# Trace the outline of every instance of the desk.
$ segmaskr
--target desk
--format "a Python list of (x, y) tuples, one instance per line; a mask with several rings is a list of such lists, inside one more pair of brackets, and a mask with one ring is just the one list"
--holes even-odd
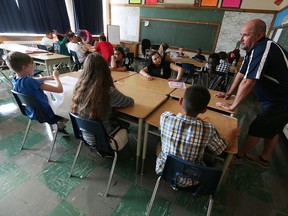
[[(160, 126), (160, 116), (164, 111), (169, 111), (175, 114), (182, 112), (182, 108), (177, 100), (169, 99), (145, 119), (145, 127), (144, 138), (142, 158), (142, 163), (141, 174), (143, 174), (144, 167), (144, 163), (146, 158), (147, 144), (149, 128), (149, 125), (159, 128)], [(199, 114), (199, 118), (201, 118), (213, 124), (223, 138), (227, 140), (231, 132), (231, 130), (237, 128), (238, 122), (236, 118), (221, 114), (213, 111), (207, 110), (204, 114)], [(223, 165), (223, 172), (222, 177), (223, 177), (234, 154), (236, 154), (238, 149), (238, 141), (236, 138), (233, 143), (229, 143), (230, 146), (225, 150), (228, 154), (228, 155)]]
[(48, 75), (51, 75), (53, 70), (53, 65), (57, 64), (62, 63), (69, 65), (70, 70), (71, 69), (70, 60), (70, 56), (63, 55), (54, 53), (45, 53), (39, 54), (40, 53), (36, 54), (29, 54), (33, 59), (36, 63), (43, 64), (47, 67), (46, 68)]
[[(211, 108), (217, 111), (219, 111), (231, 114), (231, 115), (235, 115), (237, 111), (229, 111), (217, 106), (216, 107), (216, 102), (231, 103), (231, 104), (233, 103), (235, 99), (235, 95), (231, 96), (228, 100), (226, 100), (223, 98), (216, 98), (214, 95), (221, 92), (218, 91), (209, 89), (208, 90), (210, 93), (211, 97), (210, 101), (208, 105), (208, 108)], [(177, 89), (171, 93), (170, 94), (171, 97), (179, 99), (180, 98), (184, 96), (185, 89)], [(188, 87), (191, 85), (186, 84), (186, 87)]]
[(23, 53), (29, 54), (36, 53), (48, 53), (48, 51), (46, 50), (42, 50), (34, 47), (30, 47), (22, 45), (16, 44), (0, 44), (0, 49), (3, 49), (5, 52), (6, 55), (8, 51), (17, 51)]
[[(164, 102), (168, 99), (167, 95), (150, 92), (145, 91), (142, 87), (119, 83), (120, 82), (116, 82), (115, 85), (117, 89), (124, 94), (133, 98), (135, 102), (133, 106), (125, 108), (118, 108), (117, 110), (120, 114), (124, 114), (124, 118), (120, 118), (128, 122), (135, 123), (138, 125), (137, 148), (136, 154), (137, 158), (136, 163), (136, 171), (138, 174), (139, 160), (141, 148), (142, 132), (143, 122), (145, 118)], [(126, 116), (134, 118), (127, 120)]]
[(192, 58), (184, 58), (178, 57), (176, 58), (172, 58), (172, 60), (176, 63), (182, 64), (183, 63), (187, 63), (195, 65), (196, 67), (200, 67), (201, 68), (205, 67), (206, 62), (201, 62), (196, 60)]
[(118, 81), (123, 79), (137, 74), (137, 72), (129, 71), (125, 71), (121, 72), (117, 71), (111, 71), (111, 75), (113, 79), (113, 81)]
[(140, 87), (151, 92), (152, 92), (164, 95), (169, 95), (175, 89), (169, 87), (168, 80), (156, 77), (152, 77), (155, 79), (151, 81), (146, 80), (148, 79), (147, 78), (140, 74), (136, 74), (136, 75), (128, 77), (124, 79), (119, 80), (118, 82), (124, 84), (130, 85), (136, 87)]

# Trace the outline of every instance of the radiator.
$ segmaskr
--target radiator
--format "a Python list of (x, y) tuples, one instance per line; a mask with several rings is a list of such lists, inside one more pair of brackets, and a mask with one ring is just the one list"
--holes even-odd
[(24, 45), (30, 47), (37, 47), (37, 44), (40, 44), (41, 41), (3, 41), (3, 44), (17, 44)]

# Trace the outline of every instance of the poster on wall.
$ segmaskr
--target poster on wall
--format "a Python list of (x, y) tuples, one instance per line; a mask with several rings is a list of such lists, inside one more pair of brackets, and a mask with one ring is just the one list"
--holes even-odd
[(146, 0), (145, 3), (150, 5), (157, 4), (157, 0)]
[(240, 8), (242, 0), (222, 0), (222, 2), (221, 7), (230, 8)]
[(218, 0), (202, 0), (201, 2), (201, 6), (206, 7), (204, 6), (213, 7), (217, 7), (218, 3)]
[(129, 0), (129, 4), (141, 4), (141, 1), (143, 0)]

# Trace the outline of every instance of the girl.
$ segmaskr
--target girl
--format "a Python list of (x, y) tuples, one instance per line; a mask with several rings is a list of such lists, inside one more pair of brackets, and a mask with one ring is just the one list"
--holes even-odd
[[(151, 53), (149, 57), (149, 62), (147, 67), (143, 68), (139, 73), (146, 77), (149, 81), (154, 79), (151, 76), (159, 77), (167, 79), (170, 81), (180, 81), (182, 77), (183, 72), (182, 68), (174, 64), (164, 60), (164, 62), (162, 59), (159, 53), (160, 52), (155, 51)], [(176, 79), (171, 78), (171, 70), (177, 71), (177, 75)]]
[(115, 47), (114, 49), (114, 53), (111, 58), (111, 70), (116, 71), (126, 71), (128, 70), (130, 66), (130, 62), (128, 58), (125, 58), (125, 56), (124, 49), (121, 47)]
[[(115, 88), (114, 84), (107, 61), (98, 53), (90, 53), (87, 57), (84, 63), (83, 70), (74, 90), (74, 94), (72, 98), (72, 112), (78, 114), (80, 117), (89, 119), (94, 120), (98, 119), (101, 120), (108, 134), (112, 132), (114, 129), (110, 120), (112, 115), (112, 108), (117, 107), (126, 107), (134, 105), (134, 100), (130, 97), (124, 95)], [(89, 143), (93, 144), (93, 138), (86, 134), (85, 140)]]

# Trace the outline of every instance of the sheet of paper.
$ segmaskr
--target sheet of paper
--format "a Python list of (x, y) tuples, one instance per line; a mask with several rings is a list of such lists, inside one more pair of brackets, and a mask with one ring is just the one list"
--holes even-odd
[(181, 88), (185, 89), (186, 87), (185, 83), (184, 82), (180, 82), (170, 81), (168, 82), (170, 87), (173, 88)]

